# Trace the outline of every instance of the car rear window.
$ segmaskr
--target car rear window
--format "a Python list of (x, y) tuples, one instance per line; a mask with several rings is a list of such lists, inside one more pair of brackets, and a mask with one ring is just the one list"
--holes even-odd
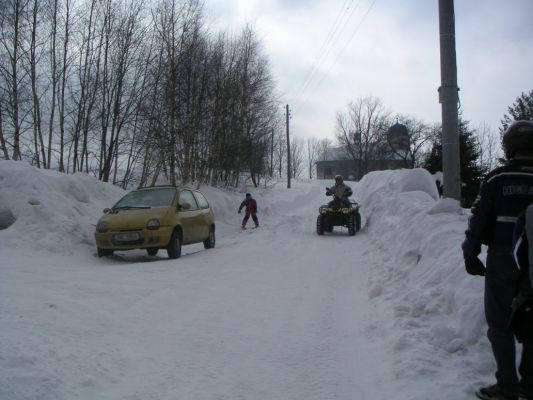
[(166, 188), (162, 189), (144, 190), (131, 192), (122, 198), (113, 208), (130, 207), (139, 207), (143, 208), (150, 207), (167, 207), (172, 204), (176, 191), (174, 188)]

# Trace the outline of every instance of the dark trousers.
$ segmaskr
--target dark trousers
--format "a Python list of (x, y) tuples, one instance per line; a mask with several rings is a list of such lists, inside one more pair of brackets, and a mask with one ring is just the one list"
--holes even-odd
[(518, 390), (519, 385), (529, 395), (533, 395), (533, 341), (523, 344), (519, 371), (521, 378), (520, 382), (516, 370), (516, 357), (515, 338), (509, 327), (512, 301), (516, 294), (519, 275), (510, 251), (494, 251), (489, 248), (485, 281), (485, 314), (488, 326), (488, 336), (497, 366), (496, 378), (499, 385), (513, 391)]
[(242, 226), (245, 227), (250, 216), (251, 216), (254, 222), (256, 227), (260, 226), (259, 225), (259, 222), (257, 217), (255, 213), (246, 213), (244, 219), (243, 217)]
[(351, 207), (351, 204), (348, 198), (344, 198), (340, 199), (335, 199), (331, 201), (328, 203), (328, 207), (332, 208), (341, 207)]

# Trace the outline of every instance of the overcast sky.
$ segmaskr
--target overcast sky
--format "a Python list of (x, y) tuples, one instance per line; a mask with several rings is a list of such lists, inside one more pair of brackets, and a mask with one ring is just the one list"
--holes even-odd
[[(248, 22), (253, 25), (264, 46), (264, 53), (268, 56), (283, 104), (289, 104), (292, 111), (291, 133), (297, 137), (334, 138), (335, 114), (344, 110), (349, 102), (363, 96), (375, 96), (380, 98), (391, 112), (409, 115), (430, 123), (441, 121), (441, 112), (437, 90), (440, 84), (438, 0), (205, 0), (206, 12), (214, 26), (234, 32)], [(533, 90), (533, 0), (455, 0), (458, 81), (463, 116), (475, 127), (485, 123), (496, 132), (507, 109), (521, 93)]]

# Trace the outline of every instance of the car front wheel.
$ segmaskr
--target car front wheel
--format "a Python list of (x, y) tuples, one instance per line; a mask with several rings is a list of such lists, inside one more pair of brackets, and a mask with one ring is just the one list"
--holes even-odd
[(176, 259), (180, 257), (181, 255), (181, 246), (182, 248), (181, 238), (178, 230), (175, 230), (172, 235), (171, 238), (170, 242), (167, 248), (167, 253), (169, 258), (172, 259)]
[(97, 247), (97, 253), (98, 257), (110, 256), (113, 255), (113, 250), (109, 249), (104, 249)]
[(157, 248), (148, 248), (147, 250), (146, 248), (148, 255), (153, 256), (157, 255), (159, 249)]
[(215, 247), (216, 242), (215, 235), (215, 231), (213, 227), (210, 230), (208, 238), (203, 242), (205, 249), (210, 249)]

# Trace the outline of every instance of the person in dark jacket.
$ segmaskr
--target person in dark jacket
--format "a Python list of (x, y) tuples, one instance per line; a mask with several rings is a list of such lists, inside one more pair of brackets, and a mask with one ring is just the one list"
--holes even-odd
[(351, 206), (349, 198), (353, 194), (351, 188), (344, 184), (343, 177), (340, 175), (335, 175), (335, 185), (326, 189), (326, 195), (335, 197), (328, 205), (330, 207), (335, 207), (339, 205), (339, 203), (345, 207), (349, 207)]
[(513, 255), (517, 266), (521, 274), (519, 291), (529, 294), (533, 294), (533, 203), (527, 207), (525, 212), (520, 215), (515, 225), (514, 231), (513, 248)]
[[(488, 326), (488, 336), (496, 363), (496, 384), (479, 389), (475, 394), (480, 398), (486, 400), (516, 400), (520, 398), (533, 400), (533, 346), (523, 345), (519, 369), (520, 381), (516, 369), (515, 339), (509, 325), (512, 303), (518, 287), (519, 273), (514, 261), (512, 253), (513, 229), (518, 216), (533, 200), (533, 121), (516, 121), (506, 130), (502, 139), (502, 145), (508, 164), (490, 172), (482, 183), (479, 194), (473, 205), (462, 248), (466, 270), (469, 274), (485, 276), (485, 293), (484, 297), (485, 315)], [(488, 246), (486, 265), (478, 258), (483, 243)]]
[(245, 200), (241, 204), (237, 213), (241, 213), (242, 209), (245, 208), (245, 216), (242, 221), (242, 229), (246, 229), (246, 225), (249, 218), (251, 216), (255, 224), (255, 228), (259, 227), (259, 222), (257, 216), (257, 203), (255, 199), (253, 199), (250, 193), (247, 193)]
[[(528, 206), (527, 211), (520, 215), (515, 225), (513, 245), (513, 255), (520, 274), (518, 289), (512, 305), (512, 311), (510, 327), (518, 341), (526, 346), (533, 346), (533, 203)], [(523, 397), (528, 398), (524, 390)], [(529, 370), (533, 370), (533, 366), (529, 366)], [(530, 394), (533, 393), (532, 388), (530, 388)]]

